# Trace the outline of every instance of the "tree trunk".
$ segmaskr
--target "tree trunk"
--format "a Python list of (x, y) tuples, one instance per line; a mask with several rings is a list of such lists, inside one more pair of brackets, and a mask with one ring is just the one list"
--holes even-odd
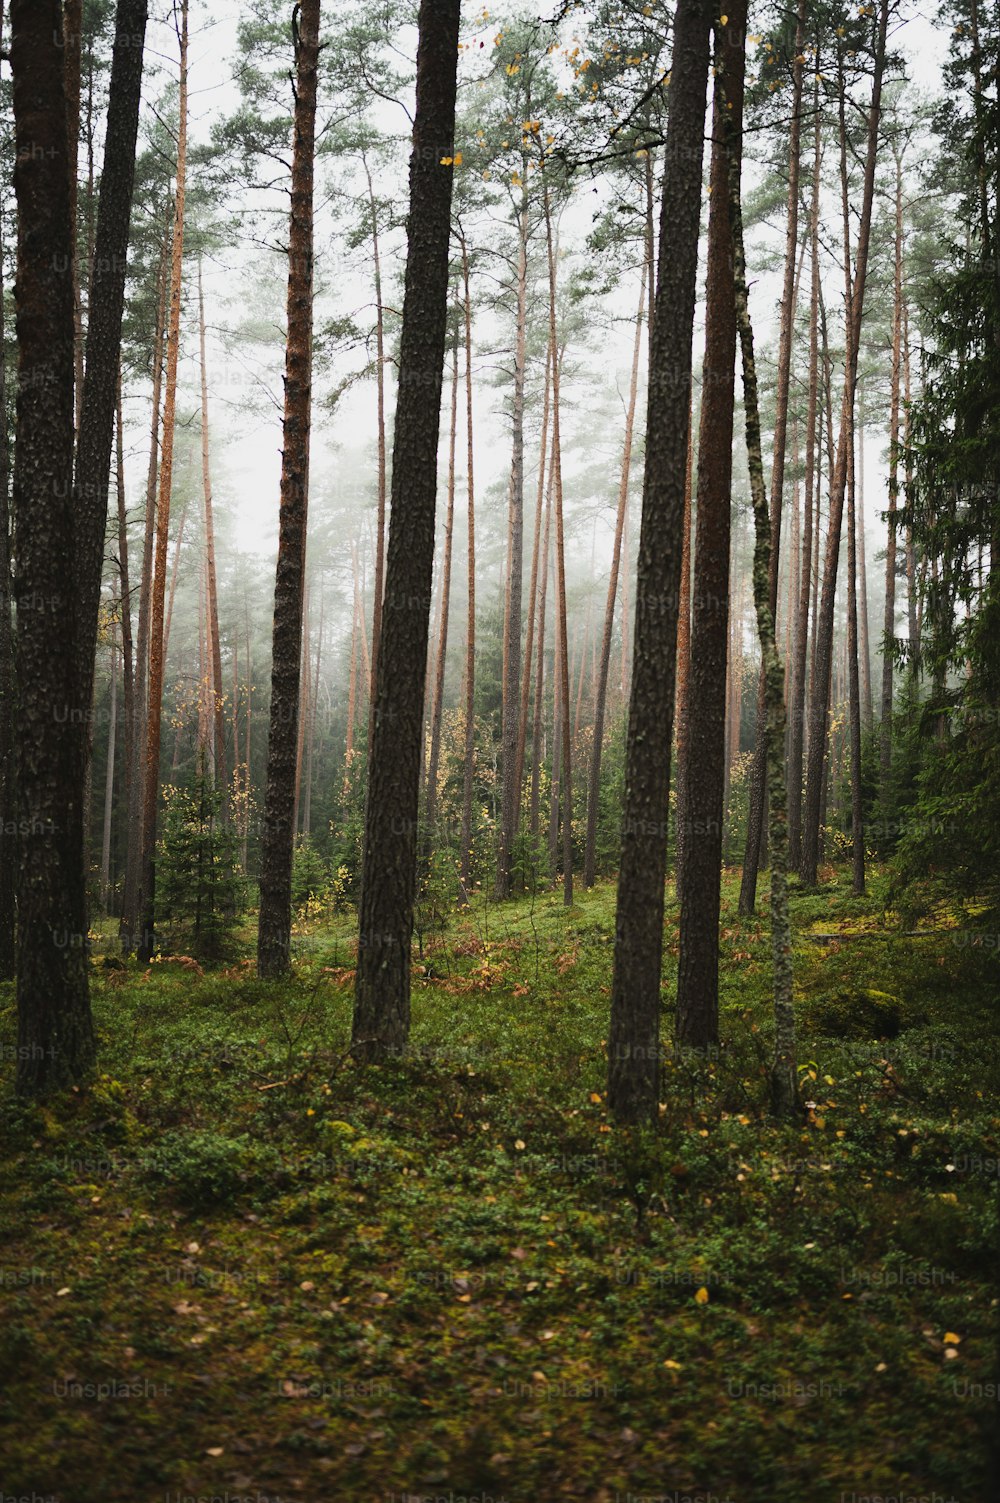
[(504, 632), (502, 717), (502, 783), (495, 897), (498, 901), (510, 896), (512, 881), (512, 862), (520, 815), (520, 787), (516, 780), (520, 700), (523, 550), (524, 428), (527, 310), (528, 211), (526, 187), (522, 192), (518, 237), (517, 302), (513, 395), (513, 447), (508, 499), (508, 540)]
[(440, 753), (445, 671), (449, 622), (455, 494), (458, 409), (458, 341), (456, 336), (453, 352), (453, 367), (451, 413), (449, 436), (449, 459), (444, 553), (442, 571), (440, 621), (437, 645), (431, 716), (431, 734), (427, 773), (426, 818), (428, 842), (432, 842), (437, 809), (437, 787)]
[[(813, 576), (813, 490), (818, 466), (817, 417), (819, 386), (819, 306), (820, 284), (819, 234), (821, 147), (821, 119), (819, 109), (819, 82), (817, 77), (813, 91), (814, 135), (813, 177), (810, 228), (812, 282), (810, 304), (809, 364), (806, 427), (805, 486), (801, 552), (801, 574), (794, 642), (794, 653), (789, 699), (788, 812), (789, 866), (798, 871), (801, 854), (802, 782), (810, 604)], [(819, 501), (819, 483), (815, 486), (817, 512)]]
[(280, 489), (279, 540), (274, 602), (271, 695), (264, 824), (262, 829), (257, 967), (259, 977), (280, 977), (290, 970), (292, 860), (295, 836), (297, 739), (300, 708), (312, 388), (313, 203), (320, 13), (320, 0), (304, 0), (295, 34), (295, 104), (289, 240), (285, 376), (284, 437)]
[[(188, 509), (187, 499), (185, 498), (180, 515), (171, 569), (169, 594), (166, 606), (162, 640), (162, 654), (163, 664), (167, 661), (174, 603), (179, 575), (179, 565)], [(199, 594), (200, 604), (202, 598)]]
[(142, 733), (147, 715), (147, 694), (154, 541), (159, 450), (159, 429), (168, 287), (167, 283), (170, 245), (169, 226), (165, 225), (157, 287), (157, 311), (153, 345), (151, 438), (146, 487), (144, 538), (135, 657), (135, 734), (133, 743), (128, 811), (125, 885), (119, 936), (123, 955), (131, 954), (138, 940), (142, 899), (142, 817), (145, 744)]
[(201, 389), (201, 450), (207, 580), (207, 619), (211, 693), (209, 708), (213, 721), (213, 774), (215, 786), (222, 792), (221, 817), (224, 825), (228, 824), (228, 778), (225, 755), (224, 700), (221, 659), (213, 505), (209, 451), (209, 419), (205, 316), (201, 259), (199, 255), (198, 264), (199, 346)]
[(137, 732), (134, 684), (135, 679), (127, 521), (121, 381), (119, 376), (115, 427), (116, 439), (116, 477), (118, 541), (119, 591), (121, 607), (124, 716), (124, 799), (127, 810), (130, 800), (133, 749)]
[(847, 640), (850, 754), (852, 814), (852, 892), (860, 896), (865, 891), (865, 855), (863, 826), (861, 697), (859, 665), (858, 593), (856, 465), (853, 427), (852, 423), (848, 456), (848, 539)]
[(522, 789), (527, 735), (527, 725), (532, 675), (534, 665), (535, 623), (538, 606), (538, 594), (543, 508), (545, 497), (548, 454), (548, 441), (551, 401), (551, 375), (554, 352), (550, 333), (547, 344), (538, 475), (532, 549), (532, 557), (525, 642), (521, 680), (516, 775), (518, 789)]
[(475, 742), (474, 704), (475, 672), (474, 660), (476, 635), (474, 437), (472, 350), (472, 316), (468, 246), (463, 235), (461, 240), (465, 334), (467, 455), (467, 607), (465, 681), (465, 730), (462, 820), (460, 862), (460, 879), (462, 890), (467, 895), (471, 872), (472, 836), (472, 806)]
[(359, 630), (361, 649), (362, 666), (364, 671), (366, 690), (370, 701), (372, 690), (372, 671), (371, 660), (367, 637), (364, 601), (364, 576), (363, 568), (355, 570), (355, 600), (359, 618)]
[(772, 599), (774, 568), (770, 556), (774, 534), (773, 505), (769, 516), (763, 469), (753, 334), (748, 301), (735, 130), (729, 130), (731, 156), (731, 201), (736, 309), (742, 354), (746, 436), (755, 526), (753, 581), (757, 623), (765, 674), (767, 767), (766, 780), (769, 787), (769, 835), (771, 878), (771, 924), (775, 1045), (770, 1084), (773, 1111), (782, 1118), (799, 1114), (790, 922), (787, 891), (787, 807), (784, 760), (785, 737), (784, 672), (776, 645)]
[(859, 622), (859, 645), (863, 725), (870, 731), (873, 723), (873, 707), (868, 606), (864, 493), (864, 403), (862, 394), (860, 400), (857, 430), (856, 485), (856, 512), (858, 564)]
[(359, 594), (358, 573), (358, 560), (356, 544), (352, 541), (351, 549), (354, 598), (352, 617), (352, 626), (345, 753), (344, 798), (348, 795), (350, 770), (355, 755), (354, 738), (357, 697), (358, 663), (359, 651), (358, 645), (359, 617), (358, 598)]
[(593, 887), (596, 874), (596, 845), (600, 790), (600, 778), (609, 670), (622, 550), (622, 541), (628, 498), (643, 330), (647, 295), (647, 284), (652, 269), (644, 262), (640, 285), (638, 312), (636, 318), (632, 368), (625, 428), (616, 522), (596, 688), (593, 739), (588, 796), (584, 880), (585, 888)]
[[(563, 703), (561, 690), (562, 676), (562, 637), (559, 627), (557, 609), (554, 636), (552, 683), (552, 745), (550, 783), (548, 840), (548, 864), (553, 883), (558, 873), (559, 853), (559, 814), (563, 725)], [(558, 607), (557, 574), (555, 552), (553, 548), (552, 589)]]
[(421, 0), (418, 28), (417, 98), (410, 169), (410, 216), (392, 472), (392, 500), (373, 738), (370, 750), (352, 1044), (356, 1059), (380, 1060), (405, 1047), (409, 1033), (411, 944), (415, 890), (419, 772), (435, 529), (436, 477), (446, 336), (460, 0)]
[(186, 181), (188, 77), (188, 0), (182, 0), (179, 31), (180, 81), (175, 202), (171, 260), (170, 294), (161, 463), (157, 517), (155, 567), (151, 607), (149, 681), (142, 817), (142, 931), (138, 943), (138, 958), (147, 965), (154, 951), (155, 881), (155, 857), (165, 646), (164, 613), (168, 533), (172, 488), (174, 436), (179, 352)]
[[(792, 347), (795, 318), (795, 275), (798, 244), (798, 229), (803, 63), (796, 60), (804, 57), (805, 0), (799, 0), (794, 48), (792, 113), (789, 131), (789, 163), (784, 270), (779, 343), (775, 425), (771, 478), (770, 608), (773, 627), (777, 614), (778, 578)], [(757, 728), (751, 776), (747, 840), (738, 906), (741, 915), (754, 913), (767, 801), (767, 715), (764, 677), (767, 665), (762, 662), (757, 705)]]
[(896, 173), (894, 278), (893, 285), (894, 307), (891, 379), (888, 484), (888, 505), (880, 719), (880, 801), (883, 826), (889, 817), (892, 750), (893, 675), (894, 670), (897, 530), (896, 519), (898, 508), (903, 286), (903, 221), (902, 154), (897, 148), (894, 152)]
[[(563, 832), (563, 899), (566, 907), (573, 903), (572, 782), (572, 748), (570, 732), (570, 691), (563, 493), (561, 467), (560, 398), (560, 363), (556, 360), (553, 367), (552, 390), (552, 427), (556, 558), (557, 630), (559, 637), (559, 688), (562, 712), (562, 768), (560, 792)], [(550, 341), (553, 348), (557, 348), (557, 267), (549, 195), (546, 186), (544, 198), (549, 274), (549, 301)]]
[(579, 659), (576, 674), (576, 684), (575, 707), (573, 725), (573, 737), (575, 741), (579, 738), (582, 718), (584, 687), (586, 676), (586, 661), (590, 645), (592, 618), (592, 603), (588, 600), (587, 611), (580, 636)]
[(110, 887), (110, 860), (117, 726), (117, 638), (116, 624), (113, 620), (112, 625), (110, 662), (111, 667), (108, 742), (102, 841), (101, 878), (101, 906), (106, 915), (108, 911)]
[(850, 436), (856, 383), (861, 319), (864, 305), (885, 59), (889, 0), (881, 0), (869, 117), (863, 193), (855, 268), (846, 323), (845, 367), (839, 444), (830, 500), (830, 514), (816, 642), (816, 669), (810, 691), (808, 762), (802, 836), (800, 877), (806, 886), (816, 885), (819, 855), (821, 791), (833, 645), (834, 606), (847, 473), (847, 449)]
[[(148, 0), (122, 0), (117, 7), (104, 158), (92, 262), (88, 278), (88, 320), (85, 373), (77, 377), (78, 440), (74, 481), (74, 523), (76, 555), (74, 573), (79, 594), (75, 708), (70, 734), (85, 790), (89, 790), (92, 751), (95, 668), (114, 426), (119, 386), (121, 336), (143, 66), (143, 52)], [(76, 35), (76, 93), (70, 190), (75, 213), (76, 142), (79, 126), (79, 39)], [(87, 814), (89, 800), (86, 796), (81, 811), (82, 879), (86, 888)], [(67, 49), (66, 68), (73, 73)], [(78, 288), (74, 253), (74, 287)]]
[(798, 475), (798, 426), (795, 422), (793, 446), (796, 476), (793, 486), (792, 507), (790, 521), (790, 540), (785, 588), (784, 637), (786, 728), (787, 735), (787, 707), (790, 696), (791, 682), (791, 669), (798, 598), (798, 587), (801, 569), (801, 516), (800, 489)]
[(17, 434), (13, 480), (13, 505), (17, 553), (15, 587), (19, 829), (17, 921), (18, 1094), (36, 1098), (83, 1080), (94, 1064), (95, 1044), (88, 991), (87, 932), (82, 831), (83, 769), (63, 720), (77, 703), (75, 655), (80, 644), (73, 507), (74, 339), (72, 279), (66, 275), (72, 245), (61, 19), (58, 0), (12, 0), (10, 53), (15, 139), (14, 183), (18, 212), (16, 315), (18, 355)]
[(542, 538), (542, 555), (540, 565), (540, 577), (532, 739), (532, 763), (530, 797), (530, 828), (533, 847), (537, 850), (540, 833), (540, 786), (542, 757), (545, 653), (546, 649), (546, 615), (549, 569), (549, 550), (551, 530), (551, 518), (555, 471), (554, 462), (550, 457)]
[(377, 406), (377, 519), (375, 544), (373, 602), (369, 684), (368, 747), (371, 748), (375, 708), (375, 692), (384, 598), (385, 544), (387, 481), (387, 456), (385, 402), (385, 345), (381, 258), (377, 206), (367, 160), (363, 155), (372, 219), (372, 240), (374, 283), (376, 306), (376, 384)]
[(74, 425), (78, 432), (80, 425), (82, 391), (84, 379), (84, 348), (80, 276), (77, 248), (79, 149), (81, 129), (81, 71), (83, 8), (82, 0), (62, 0), (62, 39), (67, 123), (71, 242), (69, 271), (72, 279), (74, 322)]
[(303, 626), (300, 652), (299, 693), (296, 721), (297, 726), (295, 748), (294, 792), (291, 824), (293, 835), (293, 859), (296, 836), (300, 833), (300, 822), (299, 818), (305, 738), (305, 729), (308, 719), (310, 707), (309, 676), (310, 652), (309, 648), (310, 626), (309, 595), (308, 580), (303, 585), (302, 610)]
[(679, 575), (687, 443), (704, 132), (712, 9), (704, 0), (678, 0), (675, 17), (647, 419), (647, 444), (639, 551), (634, 654), (626, 750), (625, 797), (609, 1039), (608, 1103), (617, 1122), (654, 1119), (658, 1103), (660, 989)]
[(728, 632), (732, 464), (737, 329), (729, 194), (738, 194), (743, 105), (743, 57), (746, 10), (744, 0), (733, 0), (726, 26), (717, 30), (707, 270), (705, 344), (698, 467), (693, 604), (685, 733), (687, 761), (677, 803), (678, 830), (683, 830), (683, 870), (678, 869), (678, 889), (681, 897), (676, 1026), (676, 1039), (680, 1045), (702, 1050), (718, 1043), (718, 971), (725, 738), (725, 693)]
[(302, 829), (305, 836), (311, 836), (311, 815), (315, 738), (320, 679), (324, 616), (324, 595), (321, 587), (319, 616), (316, 637), (316, 650), (312, 686), (309, 698), (309, 710), (307, 728), (307, 741), (305, 753), (304, 791)]
[(246, 622), (247, 656), (247, 702), (245, 732), (244, 778), (243, 784), (246, 795), (246, 806), (244, 816), (241, 852), (241, 863), (243, 871), (247, 872), (250, 817), (249, 801), (252, 787), (251, 776), (252, 704), (252, 696), (254, 691), (253, 668), (248, 616)]
[[(690, 408), (681, 551), (681, 572), (678, 611), (675, 702), (676, 788), (677, 810), (681, 809), (684, 797), (683, 792), (687, 775), (687, 754), (688, 744), (687, 723), (691, 650), (691, 619), (694, 443), (693, 400)], [(685, 833), (683, 820), (678, 818), (675, 834), (675, 894), (678, 901), (683, 874)]]
[[(908, 630), (908, 663), (909, 675), (916, 677), (920, 668), (920, 623), (918, 607), (916, 556), (912, 527), (908, 525), (906, 529), (906, 563)], [(905, 458), (904, 496), (907, 507), (912, 503), (912, 480), (909, 444), (910, 362), (908, 306), (904, 295), (903, 306), (903, 344), (904, 416), (903, 425)]]
[[(15, 876), (17, 868), (17, 843), (13, 833), (16, 828), (15, 728), (17, 721), (17, 701), (12, 603), (10, 486), (10, 439), (7, 416), (7, 380), (3, 226), (0, 215), (0, 980), (13, 980), (15, 972)], [(2, 11), (0, 7), (0, 41), (2, 37)]]

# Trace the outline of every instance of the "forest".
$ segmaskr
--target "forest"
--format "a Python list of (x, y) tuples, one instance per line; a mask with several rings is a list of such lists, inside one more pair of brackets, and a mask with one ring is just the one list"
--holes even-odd
[(476, 0), (12, 0), (0, 13), (0, 1503), (290, 1503), (1000, 1503), (1000, 575), (1000, 3), (974, 0)]

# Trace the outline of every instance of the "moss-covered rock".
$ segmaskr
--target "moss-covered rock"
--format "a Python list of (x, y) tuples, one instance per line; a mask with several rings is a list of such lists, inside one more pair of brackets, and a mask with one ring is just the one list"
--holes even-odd
[(835, 1037), (860, 1039), (895, 1038), (901, 1031), (915, 1022), (902, 999), (887, 993), (868, 988), (843, 988), (814, 998), (806, 1007), (806, 1020), (809, 1027), (822, 1034)]

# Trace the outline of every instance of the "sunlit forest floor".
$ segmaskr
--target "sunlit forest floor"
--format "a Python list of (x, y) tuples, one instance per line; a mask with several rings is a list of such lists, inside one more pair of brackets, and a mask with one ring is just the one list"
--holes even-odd
[[(300, 935), (294, 984), (258, 983), (247, 957), (213, 973), (173, 959), (127, 970), (93, 959), (102, 1074), (93, 1087), (43, 1110), (12, 1100), (13, 993), (2, 992), (3, 1087), (0, 1474), (4, 1489), (75, 1503), (152, 1503), (174, 1493), (316, 1500), (464, 1497), (513, 1503), (651, 1495), (796, 1503), (871, 1494), (936, 1494), (965, 1503), (991, 1498), (986, 1455), (996, 1416), (998, 1117), (997, 948), (973, 945), (961, 915), (939, 915), (940, 933), (902, 938), (878, 877), (860, 901), (830, 874), (821, 893), (794, 899), (800, 1053), (810, 1117), (803, 1127), (776, 1126), (766, 1115), (770, 972), (766, 922), (736, 920), (736, 877), (727, 877), (722, 944), (723, 1048), (708, 1064), (666, 1052), (659, 1132), (627, 1134), (610, 1127), (603, 1098), (615, 889), (603, 884), (566, 912), (557, 893), (456, 915), (424, 941), (414, 978), (412, 1055), (385, 1069), (357, 1068), (348, 1058), (354, 948), (349, 916)], [(668, 910), (663, 1035), (669, 1041), (678, 923)]]

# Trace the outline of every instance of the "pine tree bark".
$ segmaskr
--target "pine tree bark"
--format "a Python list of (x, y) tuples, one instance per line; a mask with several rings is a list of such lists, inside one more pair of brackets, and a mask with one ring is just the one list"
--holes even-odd
[[(10, 479), (10, 439), (7, 417), (7, 380), (3, 229), (0, 215), (0, 980), (13, 980), (15, 972), (15, 876), (17, 868), (16, 817), (15, 738), (17, 700), (15, 668), (15, 649), (12, 610)], [(0, 8), (0, 41), (2, 37), (2, 12)]]
[(359, 632), (359, 591), (357, 546), (352, 540), (351, 551), (352, 557), (353, 599), (352, 626), (345, 751), (344, 798), (348, 796), (350, 770), (355, 754), (354, 744), (359, 658), (358, 636)]
[(857, 896), (865, 891), (865, 855), (863, 826), (861, 697), (859, 655), (856, 460), (852, 432), (848, 463), (848, 543), (847, 638), (846, 643), (848, 678), (852, 830), (852, 890)]
[(261, 842), (260, 899), (257, 962), (258, 976), (276, 978), (290, 971), (292, 864), (295, 834), (298, 730), (300, 714), (312, 385), (313, 260), (314, 246), (313, 202), (320, 14), (320, 0), (308, 0), (301, 6), (295, 36), (295, 98), (287, 304), (287, 330), (278, 555), (275, 584), (270, 713), (264, 819)]
[(475, 692), (476, 588), (473, 381), (472, 356), (472, 313), (468, 246), (463, 234), (460, 239), (462, 259), (465, 348), (467, 472), (467, 610), (465, 664), (465, 714), (463, 772), (463, 794), (460, 863), (460, 881), (462, 890), (467, 898), (471, 872), (472, 846), (472, 808), (475, 744), (474, 698)]
[(84, 379), (84, 346), (81, 289), (78, 254), (78, 191), (82, 80), (81, 76), (83, 9), (82, 0), (62, 0), (62, 38), (67, 124), (70, 197), (71, 259), (69, 270), (73, 284), (74, 332), (74, 422), (77, 432), (80, 427), (82, 391)]
[(104, 912), (108, 912), (110, 885), (110, 863), (114, 784), (118, 716), (117, 673), (117, 623), (112, 621), (110, 661), (110, 694), (108, 740), (102, 839), (101, 876), (101, 905)]
[(897, 531), (896, 519), (898, 510), (901, 370), (903, 298), (903, 223), (902, 152), (895, 148), (895, 223), (893, 305), (894, 309), (891, 378), (888, 482), (888, 505), (880, 715), (880, 797), (882, 822), (889, 817), (892, 753), (892, 718), (894, 691), (894, 675)]
[[(188, 510), (188, 502), (186, 497), (181, 510), (174, 546), (173, 560), (170, 573), (170, 584), (162, 636), (162, 659), (164, 665), (167, 661), (174, 604), (179, 576), (179, 567)], [(199, 593), (199, 609), (203, 598)]]
[[(85, 371), (77, 379), (78, 434), (74, 483), (75, 577), (79, 594), (76, 687), (70, 733), (85, 789), (89, 789), (93, 740), (93, 708), (98, 625), (106, 537), (112, 450), (119, 385), (121, 336), (143, 68), (143, 53), (148, 0), (120, 0), (116, 15), (104, 157), (95, 234), (88, 277), (88, 318)], [(88, 798), (81, 809), (81, 848), (86, 869)], [(75, 138), (71, 166), (71, 199), (75, 199)], [(79, 89), (79, 38), (77, 34), (76, 81)], [(76, 97), (76, 130), (78, 135), (79, 101)], [(72, 71), (68, 50), (65, 67)], [(83, 350), (77, 333), (76, 348)]]
[(135, 707), (135, 674), (131, 598), (125, 472), (122, 392), (119, 374), (115, 426), (116, 448), (116, 490), (117, 500), (119, 592), (121, 608), (124, 718), (123, 764), (124, 768), (124, 801), (127, 810), (130, 802), (133, 751), (137, 730)]
[(301, 833), (300, 818), (301, 792), (305, 742), (305, 732), (310, 710), (309, 666), (310, 662), (310, 607), (308, 581), (304, 585), (302, 606), (303, 624), (300, 654), (299, 695), (295, 749), (294, 793), (292, 810), (293, 860), (296, 838)]
[[(694, 460), (693, 401), (690, 412), (682, 533), (680, 586), (678, 608), (675, 701), (676, 791), (677, 809), (682, 809), (684, 797), (683, 791), (687, 774), (687, 752), (688, 748), (687, 719), (691, 654), (691, 616)], [(683, 879), (685, 830), (683, 819), (678, 818), (675, 834), (675, 900), (680, 902), (680, 887)]]
[(737, 329), (730, 194), (738, 194), (742, 129), (746, 7), (743, 0), (730, 3), (727, 25), (717, 28), (707, 272), (705, 346), (698, 466), (694, 580), (685, 732), (686, 752), (685, 776), (678, 786), (678, 827), (682, 832), (683, 873), (679, 869), (680, 931), (675, 1035), (680, 1045), (702, 1050), (718, 1044), (718, 971), (725, 743), (725, 694), (729, 615), (732, 462)]
[(858, 596), (859, 644), (861, 695), (863, 722), (866, 729), (871, 730), (874, 720), (869, 626), (864, 495), (864, 447), (865, 439), (863, 392), (860, 399), (857, 433), (856, 484), (856, 511), (858, 570)]
[[(556, 623), (559, 640), (559, 691), (562, 727), (560, 796), (563, 837), (563, 904), (571, 907), (573, 900), (573, 856), (572, 745), (570, 731), (570, 691), (564, 513), (561, 461), (560, 384), (560, 363), (556, 361), (553, 367), (552, 390), (552, 452), (554, 484), (556, 591)], [(549, 276), (549, 303), (550, 341), (553, 347), (557, 347), (557, 266), (549, 194), (546, 186), (544, 197)]]
[(630, 476), (648, 281), (652, 270), (646, 261), (643, 266), (640, 285), (638, 312), (636, 318), (633, 357), (625, 428), (617, 513), (595, 695), (595, 710), (588, 796), (584, 876), (584, 887), (592, 888), (596, 878), (596, 847), (600, 792), (600, 777), (610, 662)]
[(380, 241), (377, 205), (367, 157), (362, 156), (367, 183), (372, 224), (373, 269), (376, 311), (377, 488), (377, 506), (370, 667), (368, 678), (369, 705), (367, 746), (371, 749), (375, 706), (375, 689), (384, 597), (386, 511), (387, 489), (387, 461), (385, 383), (385, 332)]
[(854, 407), (861, 319), (864, 305), (881, 106), (882, 83), (885, 66), (889, 0), (880, 0), (863, 188), (855, 268), (846, 323), (845, 363), (839, 444), (830, 498), (830, 513), (816, 641), (816, 669), (810, 690), (808, 764), (804, 807), (800, 875), (805, 886), (817, 885), (821, 815), (821, 789), (826, 748), (826, 724), (828, 712), (833, 646), (834, 607), (847, 474), (847, 450)]
[(510, 896), (512, 881), (512, 860), (519, 822), (521, 789), (516, 780), (520, 698), (522, 607), (524, 474), (524, 422), (527, 321), (528, 229), (527, 192), (524, 188), (518, 220), (518, 256), (516, 276), (517, 302), (512, 409), (513, 429), (512, 463), (508, 497), (508, 541), (505, 597), (502, 715), (502, 778), (495, 899), (499, 901)]
[[(805, 0), (799, 0), (794, 47), (792, 113), (789, 132), (789, 161), (784, 269), (779, 345), (774, 442), (771, 477), (770, 604), (772, 623), (776, 620), (791, 363), (795, 316), (795, 275), (798, 244), (799, 191), (803, 81), (804, 38)], [(767, 801), (767, 715), (764, 677), (767, 667), (762, 663), (757, 705), (757, 728), (751, 776), (747, 839), (738, 906), (741, 915), (754, 913)]]
[(647, 443), (637, 581), (635, 643), (626, 749), (625, 804), (618, 896), (609, 1041), (608, 1103), (617, 1122), (653, 1120), (658, 1104), (660, 992), (671, 743), (673, 728), (677, 610), (689, 409), (703, 147), (712, 9), (704, 0), (678, 0), (675, 16), (656, 293), (646, 430)]
[[(805, 705), (808, 659), (810, 604), (813, 576), (813, 491), (818, 462), (817, 421), (819, 386), (819, 327), (820, 268), (819, 251), (820, 174), (822, 156), (819, 102), (819, 81), (817, 77), (813, 90), (814, 140), (812, 195), (810, 219), (811, 276), (809, 360), (805, 449), (805, 481), (801, 553), (801, 569), (789, 701), (788, 801), (789, 833), (789, 862), (791, 869), (798, 871), (801, 855), (802, 776), (804, 748)], [(816, 483), (816, 503), (818, 508), (819, 487)]]
[(444, 549), (442, 565), (441, 604), (432, 699), (430, 747), (428, 758), (426, 793), (426, 819), (428, 842), (433, 841), (437, 810), (437, 787), (440, 755), (445, 673), (449, 624), (456, 473), (459, 374), (458, 367), (458, 340), (456, 335), (453, 352), (451, 411), (449, 434), (449, 456)]
[(516, 770), (517, 788), (522, 789), (527, 736), (527, 727), (532, 676), (534, 664), (535, 624), (538, 607), (538, 589), (541, 554), (541, 537), (547, 472), (549, 427), (551, 404), (551, 375), (554, 353), (550, 334), (547, 345), (539, 460), (539, 465), (532, 547), (532, 556), (525, 641), (522, 668)]
[(151, 434), (146, 486), (144, 534), (135, 656), (134, 709), (135, 734), (133, 739), (129, 795), (124, 892), (119, 937), (123, 955), (131, 955), (137, 943), (141, 916), (142, 890), (142, 820), (145, 738), (142, 733), (146, 720), (153, 563), (159, 452), (159, 433), (167, 304), (170, 242), (169, 224), (165, 224), (157, 286), (156, 315), (153, 345)]
[(199, 353), (201, 396), (201, 450), (207, 582), (207, 622), (211, 692), (209, 707), (213, 722), (213, 774), (215, 785), (221, 792), (222, 800), (220, 812), (223, 825), (229, 824), (228, 778), (225, 755), (224, 692), (222, 676), (213, 502), (210, 463), (208, 385), (205, 314), (201, 259), (199, 255), (198, 264)]
[(446, 336), (460, 0), (421, 0), (418, 24), (417, 90), (410, 174), (410, 215), (392, 471), (392, 500), (373, 739), (370, 751), (352, 1046), (356, 1058), (377, 1062), (406, 1047), (410, 1010), (410, 956), (415, 892), (419, 770), (433, 563), (437, 460)]
[(319, 615), (316, 636), (315, 664), (312, 670), (312, 686), (310, 691), (304, 775), (304, 792), (302, 829), (306, 837), (311, 836), (313, 774), (318, 707), (325, 604), (323, 592), (321, 587)]
[(770, 1081), (772, 1109), (778, 1117), (791, 1118), (799, 1114), (790, 919), (787, 890), (787, 804), (784, 761), (785, 739), (784, 672), (775, 637), (772, 592), (774, 569), (771, 557), (774, 513), (769, 511), (764, 479), (753, 334), (748, 302), (737, 150), (734, 131), (730, 130), (731, 170), (730, 204), (732, 219), (736, 311), (742, 355), (746, 437), (755, 527), (753, 579), (757, 624), (765, 675), (767, 774), (769, 790), (769, 836), (771, 879), (771, 927), (775, 1036)]
[(12, 0), (10, 8), (18, 246), (15, 293), (18, 358), (17, 431), (13, 479), (13, 512), (18, 554), (15, 582), (18, 751), (17, 784), (20, 835), (17, 877), (17, 979), (18, 1047), (16, 1087), (20, 1095), (35, 1099), (83, 1080), (94, 1064), (95, 1044), (88, 990), (87, 932), (82, 829), (83, 781), (76, 736), (67, 735), (64, 720), (78, 703), (75, 678), (80, 637), (73, 499), (74, 394), (74, 335), (69, 178), (61, 16), (58, 0)]
[(552, 525), (552, 501), (554, 485), (554, 462), (550, 457), (546, 494), (545, 512), (543, 525), (538, 614), (532, 738), (532, 760), (530, 794), (530, 829), (533, 848), (537, 851), (540, 835), (541, 801), (541, 777), (546, 645), (546, 617), (549, 571), (550, 540)]
[[(916, 553), (912, 529), (908, 524), (905, 537), (907, 590), (908, 652), (908, 669), (911, 677), (915, 677), (920, 671), (920, 635), (921, 629), (917, 581)], [(908, 304), (904, 296), (903, 303), (902, 349), (904, 414), (903, 427), (905, 459), (904, 496), (907, 507), (912, 503), (912, 479), (909, 443), (909, 408), (911, 396)]]
[(171, 503), (179, 346), (186, 188), (186, 167), (188, 120), (188, 0), (181, 0), (178, 34), (180, 65), (179, 102), (174, 218), (172, 238), (169, 311), (161, 463), (158, 497), (154, 576), (151, 601), (147, 720), (142, 812), (142, 927), (137, 944), (138, 959), (146, 965), (155, 949), (155, 859), (165, 646), (164, 615), (168, 532)]

